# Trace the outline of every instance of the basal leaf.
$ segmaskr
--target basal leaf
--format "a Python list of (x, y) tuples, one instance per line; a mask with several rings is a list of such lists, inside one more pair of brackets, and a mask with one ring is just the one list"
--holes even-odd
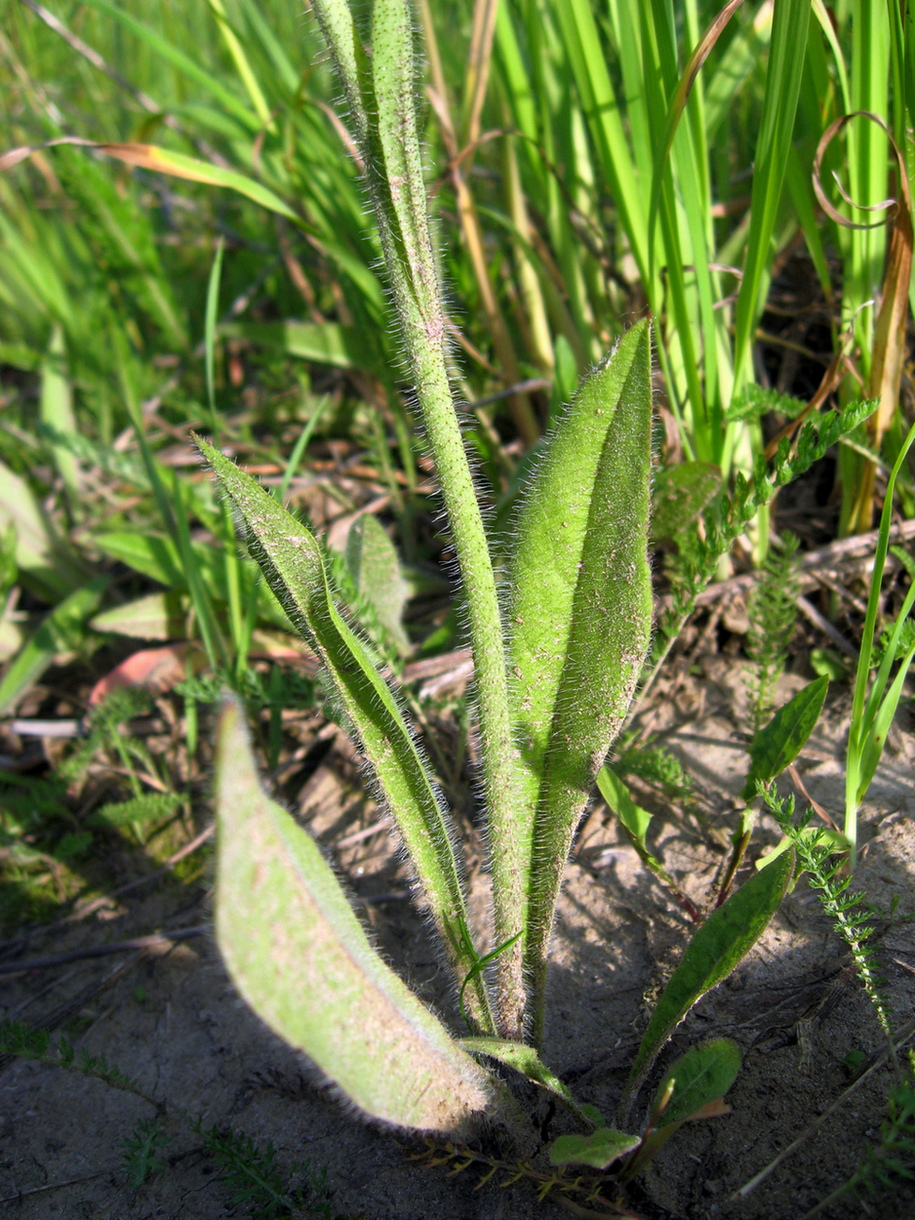
[(563, 1082), (544, 1064), (534, 1048), (525, 1044), (498, 1038), (481, 1037), (461, 1039), (461, 1045), (472, 1054), (489, 1056), (517, 1071), (548, 1091), (589, 1126), (594, 1126), (592, 1115), (594, 1108), (579, 1105)]
[(715, 1099), (724, 1097), (739, 1072), (742, 1060), (740, 1052), (735, 1043), (725, 1038), (718, 1038), (694, 1046), (678, 1059), (662, 1080), (656, 1095), (658, 1102), (670, 1090), (670, 1098), (660, 1117), (665, 1125), (685, 1120)]
[[(289, 617), (322, 661), (349, 726), (360, 742), (408, 850), (458, 978), (462, 980), (475, 965), (466, 942), (467, 916), (448, 823), (431, 777), (392, 694), (376, 668), (366, 648), (345, 623), (333, 603), (318, 542), (307, 529), (257, 483), (211, 446), (197, 437), (197, 443), (241, 517), (252, 553)], [(494, 1032), (484, 978), (476, 975), (468, 999), (472, 1013), (487, 1033)]]
[(601, 1171), (637, 1147), (641, 1137), (605, 1127), (586, 1135), (566, 1135), (558, 1137), (549, 1148), (550, 1162), (555, 1165), (584, 1164)]
[(816, 679), (794, 695), (790, 701), (776, 712), (770, 721), (755, 737), (750, 750), (751, 766), (742, 796), (747, 801), (755, 795), (757, 783), (768, 783), (779, 775), (798, 755), (815, 727), (820, 715), (828, 688), (828, 680), (825, 676)]
[[(722, 1116), (730, 1111), (723, 1101), (723, 1096), (731, 1086), (741, 1065), (741, 1056), (736, 1044), (722, 1037), (692, 1048), (680, 1057), (662, 1081), (657, 1091), (654, 1107), (655, 1120), (662, 1124), (649, 1132), (621, 1175), (620, 1183), (630, 1181), (639, 1175), (670, 1139), (687, 1121)], [(666, 1098), (666, 1105), (659, 1111)]]
[(529, 909), (523, 921), (531, 931), (524, 951), (536, 993), (542, 992), (546, 951), (560, 879), (575, 828), (595, 778), (626, 713), (648, 643), (651, 618), (651, 585), (647, 557), (651, 423), (651, 351), (649, 323), (642, 321), (625, 334), (607, 361), (583, 381), (575, 400), (550, 439), (521, 505), (508, 582), (509, 668), (514, 684), (513, 720), (523, 782), (523, 802), (517, 816), (517, 867), (526, 878)]
[(308, 1055), (367, 1114), (404, 1127), (445, 1132), (460, 1127), (491, 1102), (485, 1075), (374, 951), (334, 875), (309, 835), (261, 791), (239, 705), (230, 701), (221, 716), (217, 749), (217, 866), (215, 896), (215, 930), (220, 949), (234, 983), (250, 1005), (274, 1032)]
[(768, 867), (755, 874), (720, 907), (715, 910), (694, 934), (658, 1002), (644, 1035), (631, 1071), (621, 1112), (628, 1110), (629, 1102), (650, 1069), (658, 1053), (674, 1029), (698, 1000), (732, 972), (763, 932), (781, 901), (794, 872), (794, 849), (785, 852)]

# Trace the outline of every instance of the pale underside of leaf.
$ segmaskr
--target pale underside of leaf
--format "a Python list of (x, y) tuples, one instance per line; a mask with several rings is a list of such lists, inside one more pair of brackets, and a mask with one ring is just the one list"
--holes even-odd
[(215, 927), (219, 946), (232, 979), (245, 999), (274, 1032), (305, 1053), (366, 1113), (399, 1126), (432, 1131), (455, 1131), (488, 1106), (492, 1096), (483, 1073), (376, 953), (317, 846), (283, 809), (268, 799), (260, 787), (239, 706), (231, 701), (224, 710), (219, 730), (217, 765), (217, 875), (215, 897)]

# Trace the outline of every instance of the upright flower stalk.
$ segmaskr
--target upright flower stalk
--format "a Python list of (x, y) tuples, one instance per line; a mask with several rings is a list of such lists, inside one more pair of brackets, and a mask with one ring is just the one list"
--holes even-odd
[[(313, 7), (331, 49), (344, 90), (377, 221), (407, 362), (449, 519), (465, 595), (467, 618), (475, 669), (479, 728), (494, 895), (494, 932), (497, 946), (511, 939), (521, 928), (515, 925), (523, 905), (523, 877), (512, 867), (515, 854), (505, 842), (514, 836), (512, 818), (518, 802), (503, 633), (494, 573), (483, 522), (466, 454), (448, 371), (446, 327), (438, 275), (428, 224), (425, 187), (415, 113), (415, 57), (411, 18), (406, 0), (375, 0), (371, 60), (363, 48), (345, 0), (313, 0)], [(500, 1026), (505, 1037), (521, 1038), (524, 1006), (521, 941), (517, 941), (498, 958)]]

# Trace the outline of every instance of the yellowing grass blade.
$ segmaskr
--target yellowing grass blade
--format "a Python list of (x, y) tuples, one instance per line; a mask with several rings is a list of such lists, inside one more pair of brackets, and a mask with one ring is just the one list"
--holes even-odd
[(100, 143), (76, 137), (62, 137), (38, 146), (22, 146), (11, 150), (0, 158), (0, 171), (11, 168), (40, 149), (60, 145), (73, 145), (95, 149), (124, 163), (192, 181), (233, 190), (275, 213), (301, 225), (301, 218), (273, 191), (241, 173), (227, 169), (154, 145), (142, 143)]

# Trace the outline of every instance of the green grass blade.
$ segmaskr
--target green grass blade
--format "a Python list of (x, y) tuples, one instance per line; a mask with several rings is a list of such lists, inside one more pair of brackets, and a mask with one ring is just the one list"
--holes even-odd
[[(320, 550), (314, 537), (271, 496), (213, 447), (196, 437), (200, 449), (243, 521), (251, 550), (275, 594), (325, 666), (347, 724), (360, 741), (407, 848), (459, 981), (476, 965), (466, 940), (467, 914), (449, 826), (432, 779), (393, 696), (364, 647), (339, 615), (332, 601)], [(484, 980), (478, 975), (471, 998), (471, 1011), (486, 1033), (494, 1033)]]
[(135, 361), (126, 336), (120, 326), (114, 326), (112, 332), (113, 344), (118, 357), (118, 373), (125, 405), (135, 433), (144, 465), (163, 524), (177, 547), (180, 558), (183, 580), (189, 591), (197, 623), (212, 668), (227, 664), (225, 645), (214, 614), (211, 599), (201, 579), (192, 544), (184, 502), (175, 485), (175, 473), (163, 471), (148, 443), (135, 377)]
[(276, 127), (268, 105), (237, 32), (229, 22), (222, 0), (206, 0), (216, 19), (219, 28), (250, 101), (262, 127), (275, 135)]
[(83, 588), (78, 589), (63, 600), (45, 618), (40, 626), (9, 665), (0, 684), (0, 715), (7, 715), (14, 707), (27, 688), (39, 680), (43, 672), (49, 667), (57, 653), (71, 650), (78, 641), (84, 624), (97, 610), (103, 593), (109, 582), (107, 577), (98, 577)]
[(156, 54), (206, 91), (213, 99), (241, 122), (254, 134), (261, 128), (261, 119), (223, 85), (218, 78), (201, 67), (197, 60), (177, 47), (151, 27), (109, 0), (87, 0), (91, 6), (120, 22)]
[(292, 480), (297, 470), (302, 457), (319, 422), (331, 399), (325, 398), (316, 402), (306, 425), (302, 430), (294, 445), (289, 457), (277, 495), (279, 503), (284, 503)]
[(12, 526), (16, 532), (16, 564), (23, 582), (40, 596), (52, 602), (67, 595), (86, 580), (86, 573), (57, 530), (50, 516), (46, 513), (26, 480), (0, 462), (0, 531), (5, 532)]
[(552, 4), (569, 58), (585, 118), (599, 156), (600, 168), (611, 190), (643, 281), (649, 283), (647, 228), (643, 197), (636, 178), (619, 103), (610, 78), (601, 37), (590, 0), (552, 0)]
[(467, 1126), (474, 1115), (489, 1107), (492, 1092), (482, 1072), (375, 952), (333, 873), (309, 835), (261, 790), (239, 705), (231, 701), (222, 713), (217, 744), (217, 875), (215, 891), (215, 933), (231, 977), (246, 1000), (277, 1034), (308, 1054), (357, 1106), (375, 1118), (407, 1128), (448, 1132)]
[(280, 41), (269, 24), (264, 18), (260, 8), (253, 0), (240, 0), (240, 8), (246, 23), (256, 39), (261, 45), (269, 58), (277, 75), (280, 84), (287, 94), (292, 95), (299, 86), (299, 76)]
[(71, 511), (79, 511), (81, 479), (79, 465), (73, 453), (65, 443), (68, 436), (73, 436), (77, 430), (73, 404), (73, 387), (68, 375), (66, 347), (62, 328), (58, 324), (54, 328), (42, 371), (39, 407), (41, 422), (52, 430), (51, 449), (55, 464), (65, 487)]
[(892, 662), (885, 657), (869, 697), (868, 687), (882, 587), (882, 580), (887, 557), (894, 505), (894, 494), (897, 478), (908, 453), (915, 441), (915, 424), (906, 436), (890, 475), (885, 493), (857, 667), (846, 756), (845, 809), (844, 833), (850, 845), (850, 862), (853, 869), (856, 861), (857, 817), (863, 758), (869, 728), (873, 721), (876, 707), (882, 698)]
[(804, 64), (811, 0), (779, 0), (775, 5), (769, 53), (769, 62), (753, 179), (747, 253), (736, 309), (734, 352), (734, 390), (739, 390), (747, 379), (750, 341), (758, 321), (768, 286), (768, 272), (772, 257), (772, 242), (793, 129)]
[(224, 249), (224, 239), (220, 237), (217, 243), (216, 250), (208, 280), (205, 313), (204, 338), (205, 373), (208, 403), (214, 435), (218, 436), (218, 421), (216, 412), (214, 370), (216, 329), (218, 316), (219, 296)]

